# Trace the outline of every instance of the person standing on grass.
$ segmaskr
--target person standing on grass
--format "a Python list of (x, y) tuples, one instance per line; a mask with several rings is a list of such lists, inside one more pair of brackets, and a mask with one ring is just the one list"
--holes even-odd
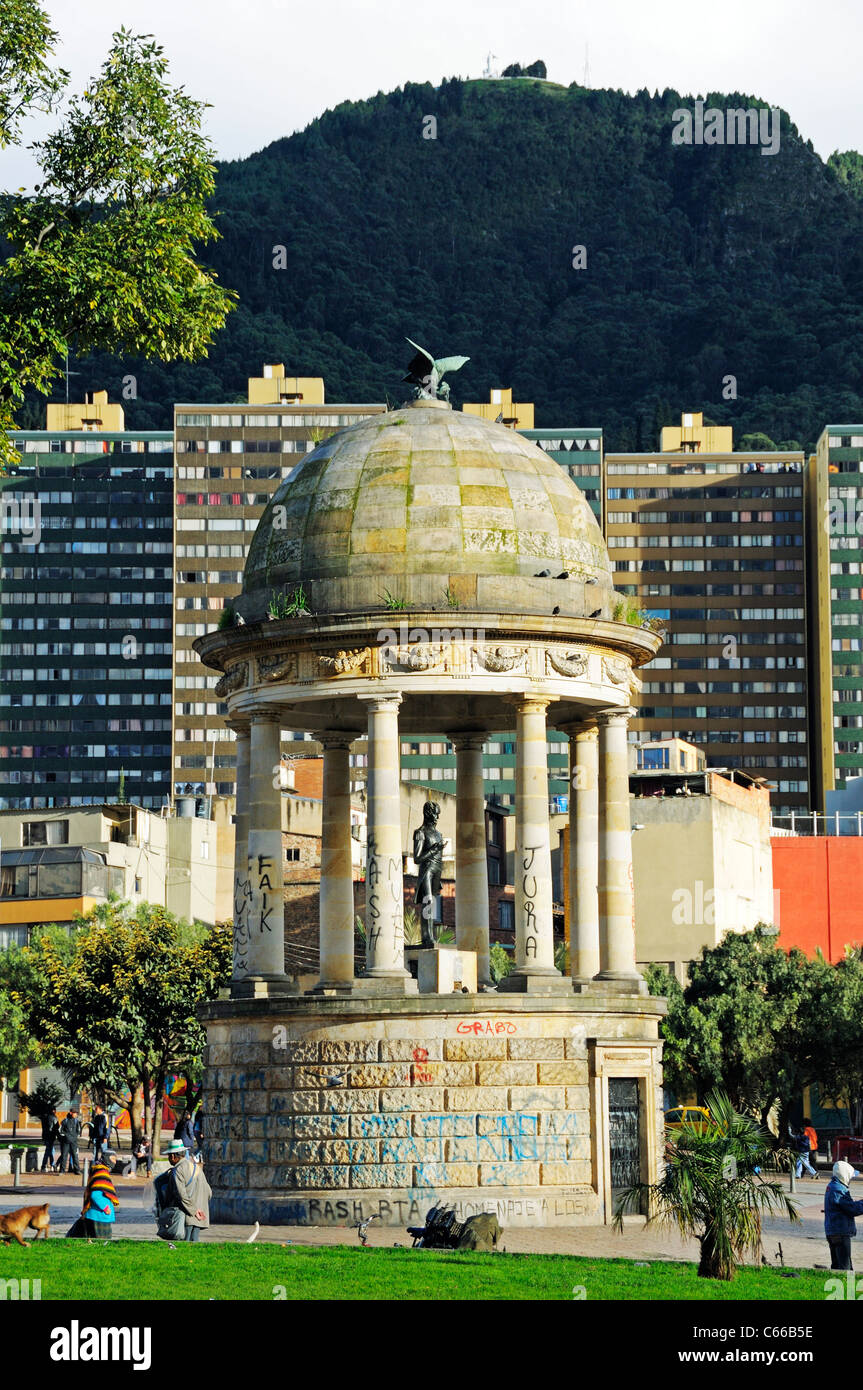
[(55, 1146), (60, 1136), (60, 1128), (56, 1113), (53, 1106), (49, 1113), (41, 1118), (42, 1141), (45, 1146), (40, 1172), (49, 1170), (53, 1171), (55, 1164)]
[(850, 1196), (849, 1185), (851, 1180), (859, 1176), (850, 1163), (839, 1161), (833, 1165), (833, 1175), (826, 1189), (824, 1202), (825, 1232), (831, 1254), (831, 1268), (835, 1270), (852, 1270), (851, 1255), (851, 1239), (857, 1234), (855, 1217), (863, 1214), (863, 1200), (855, 1200)]
[(194, 1158), (181, 1139), (173, 1139), (163, 1152), (171, 1166), (175, 1190), (168, 1205), (178, 1205), (185, 1215), (185, 1240), (191, 1242), (200, 1241), (201, 1230), (209, 1226), (209, 1200), (212, 1193), (203, 1171), (203, 1165)]
[(81, 1125), (76, 1107), (72, 1107), (69, 1111), (59, 1127), (59, 1131), (61, 1147), (60, 1154), (60, 1170), (63, 1174), (67, 1169), (76, 1174), (81, 1174), (78, 1159), (78, 1144), (81, 1132)]

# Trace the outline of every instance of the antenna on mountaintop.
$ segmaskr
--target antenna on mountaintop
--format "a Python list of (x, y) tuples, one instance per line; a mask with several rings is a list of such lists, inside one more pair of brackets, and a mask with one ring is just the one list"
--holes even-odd
[(587, 42), (585, 45), (585, 58), (583, 74), (583, 81), (582, 85), (586, 88), (590, 86), (589, 46)]

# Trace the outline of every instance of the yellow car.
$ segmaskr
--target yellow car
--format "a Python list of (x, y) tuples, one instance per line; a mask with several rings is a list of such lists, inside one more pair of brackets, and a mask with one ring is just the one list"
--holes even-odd
[(689, 1105), (681, 1105), (665, 1111), (665, 1123), (667, 1129), (680, 1129), (684, 1126), (695, 1126), (702, 1130), (706, 1126), (706, 1122), (711, 1120), (709, 1108)]

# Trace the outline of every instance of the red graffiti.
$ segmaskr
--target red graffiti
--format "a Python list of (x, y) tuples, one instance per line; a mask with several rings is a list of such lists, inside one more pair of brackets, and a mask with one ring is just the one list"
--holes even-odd
[(472, 1021), (462, 1020), (456, 1024), (456, 1032), (460, 1034), (489, 1035), (513, 1034), (518, 1030), (513, 1022), (505, 1020), (489, 1021), (476, 1020)]
[[(421, 1065), (417, 1065), (412, 1068), (412, 1081), (422, 1084), (430, 1084), (433, 1080), (433, 1074), (425, 1067)], [(426, 1048), (418, 1046), (413, 1049), (412, 1055), (415, 1063), (420, 1064), (428, 1061), (428, 1052)]]

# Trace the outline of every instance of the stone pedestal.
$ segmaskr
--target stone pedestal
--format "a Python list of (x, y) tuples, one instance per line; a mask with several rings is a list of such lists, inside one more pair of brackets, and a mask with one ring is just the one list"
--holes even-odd
[(450, 946), (439, 946), (432, 950), (420, 950), (417, 954), (417, 979), (420, 994), (450, 994), (465, 991), (476, 994), (477, 990), (477, 953)]
[(394, 1229), (420, 1223), (435, 1202), (453, 1203), (461, 1219), (478, 1211), (495, 1212), (503, 1226), (554, 1226), (611, 1221), (609, 1077), (634, 1078), (638, 1084), (643, 1180), (656, 1181), (665, 1140), (658, 1026), (665, 1000), (570, 994), (569, 999), (431, 994), (413, 998), (304, 998), (244, 1006), (236, 1001), (208, 1005), (203, 1012), (208, 1034), (204, 1146), (214, 1222), (346, 1226), (375, 1214)]

